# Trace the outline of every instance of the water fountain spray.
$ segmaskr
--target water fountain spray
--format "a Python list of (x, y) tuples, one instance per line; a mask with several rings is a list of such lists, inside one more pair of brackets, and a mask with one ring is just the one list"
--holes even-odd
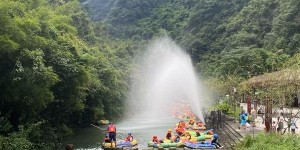
[(134, 113), (137, 116), (155, 120), (157, 118), (166, 118), (170, 117), (170, 106), (175, 103), (184, 103), (190, 105), (193, 111), (200, 120), (204, 121), (202, 110), (203, 106), (205, 106), (204, 101), (204, 91), (201, 86), (192, 64), (190, 56), (186, 53), (173, 41), (166, 37), (158, 38), (152, 41), (147, 50), (142, 57), (139, 57), (138, 63), (139, 65), (133, 74), (133, 78), (129, 101), (129, 107)]

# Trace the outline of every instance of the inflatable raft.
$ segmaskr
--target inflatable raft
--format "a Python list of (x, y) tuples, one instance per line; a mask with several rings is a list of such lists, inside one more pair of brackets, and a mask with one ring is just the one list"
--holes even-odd
[(173, 142), (173, 143), (169, 141), (165, 141), (162, 143), (158, 144), (154, 143), (151, 141), (148, 142), (148, 147), (159, 148), (177, 148), (184, 147), (184, 143), (180, 142), (177, 143)]
[(215, 149), (216, 148), (214, 144), (213, 146), (210, 142), (199, 142), (195, 143), (191, 142), (185, 142), (184, 145), (189, 148), (198, 149)]
[(102, 145), (102, 147), (106, 148), (111, 147), (116, 147), (114, 142), (113, 144), (112, 142), (112, 146), (111, 143), (103, 142)]
[(131, 142), (123, 140), (122, 141), (118, 141), (117, 143), (117, 147), (132, 147), (137, 145), (138, 143), (138, 141), (136, 140), (131, 141)]
[(211, 139), (213, 135), (208, 134), (200, 133), (200, 136), (197, 137), (196, 134), (196, 132), (191, 130), (189, 130), (185, 132), (189, 132), (189, 133), (193, 139), (194, 137), (198, 139), (196, 140), (199, 141), (207, 139)]
[(105, 125), (109, 124), (109, 120), (99, 120), (97, 123), (100, 125)]
[(212, 135), (206, 134), (205, 137), (206, 139), (210, 139), (214, 136)]
[[(123, 140), (119, 141), (117, 141), (117, 146), (115, 146), (114, 142), (112, 146), (113, 147), (132, 147), (137, 145), (138, 143), (138, 141), (136, 140), (131, 141), (131, 142)], [(111, 143), (102, 143), (102, 146), (106, 148), (111, 147)]]

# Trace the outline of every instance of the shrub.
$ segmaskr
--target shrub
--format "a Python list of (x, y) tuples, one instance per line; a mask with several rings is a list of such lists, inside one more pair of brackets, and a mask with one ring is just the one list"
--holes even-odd
[(287, 135), (271, 134), (267, 134), (261, 133), (253, 138), (249, 135), (246, 136), (236, 147), (236, 149), (243, 150), (264, 150), (262, 149), (269, 150), (273, 149), (288, 150), (295, 150), (299, 148), (300, 144), (300, 138), (297, 136), (291, 135)]

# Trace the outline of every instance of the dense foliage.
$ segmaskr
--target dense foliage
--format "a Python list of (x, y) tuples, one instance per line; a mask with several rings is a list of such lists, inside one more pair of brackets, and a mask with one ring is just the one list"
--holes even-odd
[(0, 122), (1, 126), (0, 131), (0, 149), (55, 149), (60, 141), (62, 135), (71, 127), (83, 126), (95, 122), (100, 119), (121, 116), (123, 108), (123, 100), (126, 96), (129, 58), (131, 54), (131, 43), (125, 40), (121, 41), (113, 40), (109, 39), (106, 35), (105, 27), (102, 23), (93, 24), (81, 7), (80, 2), (73, 0), (0, 0), (0, 7), (0, 90)]
[[(181, 44), (190, 54), (198, 68), (205, 77), (225, 77), (232, 74), (244, 77), (249, 77), (267, 72), (280, 70), (288, 59), (299, 52), (300, 47), (299, 43), (300, 27), (300, 2), (297, 0), (240, 0), (218, 1), (208, 0), (180, 0), (148, 1), (150, 0), (133, 1), (111, 0), (112, 4), (109, 11), (106, 7), (107, 17), (101, 20), (107, 23), (110, 34), (116, 37), (121, 38), (143, 39), (146, 40), (158, 35), (167, 34)], [(105, 0), (89, 0), (89, 3), (100, 3)], [(91, 14), (92, 18), (97, 18), (97, 14)], [(88, 7), (94, 11), (101, 8), (94, 8)]]
[(236, 149), (243, 150), (259, 150), (264, 149), (269, 150), (273, 149), (292, 150), (297, 150), (300, 145), (300, 138), (297, 136), (296, 135), (292, 136), (288, 136), (277, 134), (262, 134), (264, 133), (260, 134), (254, 138), (253, 138), (250, 136), (249, 135), (245, 137), (243, 141), (237, 145)]

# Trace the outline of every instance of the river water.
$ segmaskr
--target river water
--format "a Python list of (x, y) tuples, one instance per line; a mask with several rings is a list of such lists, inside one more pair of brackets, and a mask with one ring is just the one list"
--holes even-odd
[[(131, 132), (134, 138), (138, 140), (138, 148), (141, 149), (146, 148), (149, 140), (151, 140), (153, 135), (157, 135), (160, 138), (164, 138), (168, 129), (175, 129), (175, 124), (179, 121), (176, 119), (168, 118), (152, 119), (154, 120), (149, 119), (141, 118), (139, 119), (134, 119), (128, 120), (121, 122), (116, 122), (117, 132), (117, 140), (124, 139), (126, 137), (128, 132)], [(85, 128), (78, 131), (72, 136), (68, 137), (64, 139), (63, 144), (74, 144), (76, 149), (93, 150), (101, 150), (101, 144), (103, 139), (105, 135), (105, 131), (96, 128), (91, 126), (92, 127)], [(100, 128), (106, 129), (108, 125), (101, 125)]]
[[(168, 129), (174, 129), (175, 125), (178, 120), (171, 117), (170, 110), (174, 111), (183, 112), (186, 110), (192, 110), (200, 120), (204, 120), (201, 108), (207, 107), (211, 102), (209, 98), (209, 92), (205, 91), (206, 88), (203, 88), (194, 69), (190, 56), (186, 53), (173, 41), (167, 37), (160, 37), (149, 43), (147, 50), (140, 57), (139, 55), (136, 61), (137, 67), (132, 73), (132, 83), (131, 83), (129, 96), (126, 102), (126, 106), (128, 111), (127, 113), (133, 115), (129, 118), (122, 118), (126, 121), (117, 122), (117, 139), (121, 140), (125, 138), (128, 132), (131, 132), (134, 138), (138, 140), (139, 144), (138, 143), (139, 148), (147, 148), (147, 142), (152, 139), (152, 136), (155, 135), (162, 139), (165, 135)], [(105, 135), (105, 131), (102, 131), (94, 127), (79, 130), (74, 136), (65, 139), (64, 143), (73, 143), (77, 149), (101, 149), (100, 146)], [(106, 128), (106, 126), (101, 126), (101, 128)]]

